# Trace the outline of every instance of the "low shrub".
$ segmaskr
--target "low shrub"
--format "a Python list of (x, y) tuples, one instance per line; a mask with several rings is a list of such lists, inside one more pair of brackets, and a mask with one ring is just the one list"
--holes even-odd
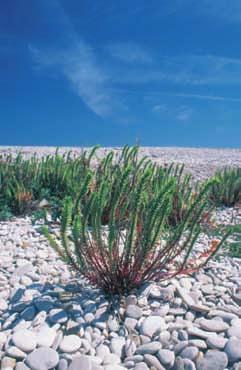
[(228, 167), (223, 170), (219, 170), (215, 172), (215, 177), (217, 181), (211, 186), (209, 193), (209, 197), (212, 203), (213, 203), (217, 206), (225, 206), (230, 207), (235, 206), (241, 203), (241, 168), (228, 168)]
[[(122, 294), (127, 292), (147, 281), (158, 281), (167, 279), (179, 273), (189, 273), (203, 266), (222, 245), (230, 233), (228, 231), (219, 242), (213, 241), (207, 251), (194, 251), (194, 245), (201, 231), (200, 223), (207, 206), (207, 193), (212, 183), (207, 183), (202, 187), (185, 214), (174, 229), (168, 226), (168, 220), (170, 216), (176, 187), (175, 178), (163, 175), (163, 170), (147, 161), (142, 161), (140, 166), (136, 165), (134, 175), (132, 166), (118, 168), (118, 174), (112, 182), (109, 170), (113, 169), (111, 166), (104, 170), (98, 180), (98, 184), (85, 202), (78, 201), (77, 206), (70, 197), (66, 198), (61, 218), (61, 241), (57, 240), (45, 226), (43, 232), (62, 259), (83, 275), (93, 284), (102, 288), (107, 294)], [(103, 216), (106, 212), (108, 206), (108, 219), (103, 227)]]

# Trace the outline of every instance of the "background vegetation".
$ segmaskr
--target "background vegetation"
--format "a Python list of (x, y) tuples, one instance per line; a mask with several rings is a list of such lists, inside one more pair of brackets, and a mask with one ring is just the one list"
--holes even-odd
[[(0, 217), (3, 221), (14, 215), (30, 214), (34, 223), (40, 218), (45, 220), (46, 226), (44, 232), (52, 245), (64, 260), (95, 284), (100, 286), (109, 293), (123, 293), (138, 286), (145, 281), (166, 279), (179, 273), (189, 273), (203, 266), (224, 243), (233, 230), (219, 229), (216, 233), (217, 241), (213, 241), (206, 252), (195, 251), (195, 242), (202, 232), (209, 228), (212, 209), (217, 206), (238, 206), (241, 201), (241, 169), (228, 168), (217, 172), (213, 178), (202, 184), (194, 183), (190, 174), (184, 174), (184, 167), (171, 165), (162, 167), (154, 164), (146, 158), (138, 159), (138, 148), (125, 146), (118, 157), (112, 151), (104, 158), (93, 165), (92, 160), (96, 155), (97, 146), (77, 157), (72, 156), (71, 152), (63, 156), (57, 154), (40, 159), (36, 157), (25, 159), (20, 154), (15, 158), (8, 156), (0, 159)], [(59, 221), (61, 226), (61, 240), (56, 240), (50, 233), (47, 215), (51, 215), (52, 221)], [(229, 250), (236, 256), (240, 255), (238, 243)]]

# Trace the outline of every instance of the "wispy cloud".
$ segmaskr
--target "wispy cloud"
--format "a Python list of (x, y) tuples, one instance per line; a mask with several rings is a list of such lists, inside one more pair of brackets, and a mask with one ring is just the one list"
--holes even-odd
[(145, 49), (139, 45), (132, 43), (128, 42), (130, 43), (118, 43), (112, 44), (107, 46), (107, 50), (110, 54), (114, 58), (126, 63), (132, 63), (149, 64), (153, 62), (153, 58), (151, 54)]
[(108, 89), (108, 78), (98, 66), (92, 51), (84, 42), (77, 42), (79, 43), (69, 50), (59, 51), (46, 51), (44, 52), (36, 48), (29, 47), (35, 62), (40, 67), (56, 68), (59, 74), (60, 73), (69, 81), (76, 92), (90, 109), (98, 115), (102, 117), (111, 115), (112, 111), (112, 97)]
[[(34, 62), (35, 66), (49, 70), (64, 77), (68, 83), (90, 110), (101, 117), (110, 117), (116, 120), (126, 120), (131, 111), (130, 100), (125, 103), (125, 92), (141, 94), (143, 98), (147, 95), (163, 94), (183, 98), (216, 101), (227, 101), (240, 102), (240, 98), (200, 94), (196, 93), (199, 86), (213, 87), (222, 86), (241, 86), (241, 59), (222, 57), (224, 56), (206, 55), (158, 56), (158, 50), (154, 51), (132, 42), (121, 43), (119, 42), (101, 46), (104, 56), (95, 49), (80, 36), (75, 31), (71, 21), (58, 0), (53, 0), (49, 9), (49, 14), (57, 14), (55, 22), (59, 22), (64, 48), (61, 44), (58, 48), (49, 46), (44, 49), (40, 47), (31, 45), (29, 49)], [(198, 15), (199, 9), (196, 0), (176, 0), (176, 10), (180, 11), (189, 5)], [(182, 107), (174, 112), (177, 120), (186, 121), (192, 116), (193, 110), (189, 107)], [(213, 0), (214, 5), (208, 8), (209, 0), (203, 0), (204, 6), (202, 15), (207, 11), (211, 14), (217, 5), (217, 0)], [(167, 112), (170, 108), (162, 104), (157, 104), (152, 108), (153, 112)], [(190, 93), (172, 93), (164, 92), (163, 85), (168, 86), (170, 91), (189, 91)], [(235, 7), (228, 6), (230, 18)], [(191, 92), (191, 87), (195, 87), (195, 93)], [(224, 5), (226, 0), (218, 0)], [(172, 11), (175, 12), (175, 6), (171, 6)], [(171, 89), (175, 85), (178, 89)], [(42, 0), (48, 5), (47, 0)], [(233, 0), (235, 5), (237, 0)]]
[(183, 93), (166, 93), (166, 95), (180, 97), (195, 99), (207, 100), (216, 101), (227, 101), (241, 103), (241, 98), (236, 98), (220, 96), (210, 95), (191, 94)]
[(188, 122), (191, 118), (194, 112), (194, 109), (188, 106), (184, 105), (178, 106), (171, 104), (165, 104), (161, 103), (163, 104), (155, 104), (152, 108), (152, 113), (157, 114), (162, 117), (169, 117), (174, 118), (178, 121), (184, 122)]
[(85, 42), (79, 36), (74, 30), (71, 21), (58, 0), (53, 0), (50, 5), (44, 1), (46, 7), (47, 5), (49, 14), (55, 13), (56, 17), (55, 21), (59, 23), (63, 38), (69, 46), (56, 48), (51, 46), (47, 49), (43, 49), (32, 45), (29, 46), (29, 50), (33, 59), (36, 68), (51, 70), (56, 75), (62, 75), (68, 81), (70, 85), (90, 110), (102, 118), (107, 117), (114, 118), (116, 121), (121, 120), (126, 121), (127, 107), (121, 102), (119, 98), (116, 98), (111, 90), (111, 85), (110, 76), (103, 69), (98, 61), (97, 56), (93, 49)]
[(178, 112), (176, 116), (176, 117), (178, 121), (187, 122), (190, 120), (193, 113), (193, 109), (188, 107), (180, 107)]
[(167, 57), (161, 57), (155, 61), (155, 65), (147, 66), (144, 68), (141, 66), (135, 66), (135, 68), (131, 68), (125, 69), (125, 73), (121, 73), (120, 67), (113, 67), (109, 70), (112, 72), (112, 80), (122, 84), (128, 83), (133, 84), (138, 84), (159, 83), (163, 81), (174, 84), (191, 85), (241, 85), (241, 59), (227, 58), (221, 56), (205, 55), (181, 55), (183, 56)]

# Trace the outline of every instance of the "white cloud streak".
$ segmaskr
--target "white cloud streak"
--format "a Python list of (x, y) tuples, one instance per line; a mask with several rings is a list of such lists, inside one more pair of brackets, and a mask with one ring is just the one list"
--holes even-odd
[(241, 85), (241, 59), (228, 58), (210, 55), (182, 55), (184, 56), (168, 57), (163, 57), (155, 61), (155, 65), (147, 66), (144, 68), (140, 66), (135, 66), (135, 68), (127, 68), (123, 74), (120, 69), (113, 67), (109, 69), (112, 74), (112, 80), (121, 84), (129, 83), (132, 84), (138, 84), (159, 83), (163, 81), (174, 84), (191, 85)]
[(127, 63), (148, 64), (152, 63), (153, 59), (150, 53), (142, 47), (134, 43), (118, 43), (112, 44), (107, 46), (107, 52), (109, 52), (112, 57), (123, 62)]
[(40, 67), (56, 68), (71, 84), (73, 88), (89, 108), (99, 116), (103, 117), (111, 115), (112, 111), (112, 97), (108, 90), (108, 78), (98, 66), (92, 51), (84, 42), (79, 42), (72, 49), (63, 51), (55, 51), (43, 52), (35, 48), (30, 47), (31, 52), (35, 62)]

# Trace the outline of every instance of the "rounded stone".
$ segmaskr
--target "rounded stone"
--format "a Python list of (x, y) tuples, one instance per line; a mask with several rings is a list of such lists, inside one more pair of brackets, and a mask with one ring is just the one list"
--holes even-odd
[(58, 368), (56, 369), (61, 370), (67, 370), (68, 368), (68, 363), (66, 359), (62, 358), (62, 360), (61, 358), (58, 364)]
[(223, 349), (225, 346), (227, 342), (227, 339), (220, 336), (212, 336), (207, 339), (207, 342), (206, 342), (209, 347), (213, 349)]
[(8, 305), (5, 299), (0, 299), (0, 311), (5, 311), (8, 307)]
[(14, 369), (16, 363), (16, 359), (14, 359), (10, 357), (5, 356), (5, 357), (2, 358), (1, 363), (1, 370), (10, 370)]
[(115, 354), (121, 358), (124, 354), (125, 339), (122, 337), (118, 337), (116, 338), (112, 338), (111, 341), (110, 346), (111, 352)]
[(134, 368), (134, 370), (149, 370), (149, 369), (145, 362), (139, 362), (141, 363), (137, 363)]
[(171, 351), (167, 349), (160, 349), (157, 354), (157, 356), (162, 364), (165, 366), (169, 366), (172, 367), (174, 363), (175, 359), (175, 357), (174, 352)]
[(191, 360), (195, 360), (195, 358), (197, 358), (199, 351), (199, 349), (197, 347), (193, 346), (189, 346), (185, 348), (184, 348), (181, 353), (180, 356), (185, 359), (186, 358)]
[(228, 363), (228, 359), (227, 355), (223, 352), (216, 350), (208, 350), (203, 358), (198, 359), (196, 365), (197, 370), (223, 370), (227, 367)]
[(23, 362), (17, 362), (15, 369), (16, 370), (30, 370), (30, 368)]
[(91, 360), (89, 356), (81, 355), (82, 356), (75, 357), (72, 361), (68, 369), (69, 370), (92, 370), (92, 365)]
[(230, 337), (235, 337), (241, 339), (241, 326), (237, 325), (238, 326), (232, 326), (228, 329), (227, 334)]
[(184, 369), (187, 370), (196, 370), (196, 367), (194, 362), (189, 359), (185, 358), (183, 361)]
[(201, 320), (199, 324), (202, 329), (212, 332), (216, 332), (216, 333), (220, 332), (225, 331), (229, 328), (229, 325), (222, 320), (212, 319), (210, 320), (205, 319)]
[(52, 309), (49, 313), (49, 318), (50, 322), (55, 324), (56, 323), (64, 323), (68, 320), (68, 316), (66, 312), (64, 310), (60, 309)]
[(126, 312), (126, 316), (134, 319), (139, 319), (142, 315), (142, 309), (140, 308), (136, 305), (131, 304), (127, 306)]
[(135, 319), (128, 317), (126, 317), (124, 323), (127, 328), (134, 330), (136, 326), (138, 321)]
[(138, 354), (143, 354), (141, 355), (148, 354), (154, 354), (160, 350), (161, 348), (161, 343), (156, 341), (157, 342), (152, 342), (143, 344), (139, 346), (136, 350), (137, 355)]
[(145, 354), (144, 357), (145, 361), (149, 367), (153, 368), (157, 370), (165, 370), (165, 369), (156, 357), (150, 354)]
[(25, 352), (24, 352), (17, 347), (13, 346), (11, 346), (7, 348), (6, 353), (9, 356), (19, 360), (20, 359), (24, 359), (26, 356)]
[(54, 329), (47, 326), (43, 325), (37, 333), (36, 337), (37, 343), (37, 345), (41, 347), (42, 346), (51, 347), (54, 342), (56, 336), (56, 332)]
[(109, 354), (108, 354), (104, 357), (103, 361), (103, 365), (115, 364), (119, 364), (121, 361), (119, 357), (120, 356), (115, 355), (117, 354), (111, 353)]
[(59, 348), (62, 352), (71, 353), (76, 352), (81, 346), (81, 340), (78, 336), (73, 334), (73, 335), (64, 336), (60, 344)]
[(233, 337), (229, 339), (225, 347), (225, 351), (227, 355), (230, 362), (232, 363), (241, 360), (241, 339), (238, 339)]
[(14, 333), (12, 337), (12, 340), (15, 346), (19, 348), (21, 350), (25, 352), (29, 352), (33, 351), (36, 347), (37, 344), (36, 339), (36, 334), (33, 332), (27, 329), (23, 329)]
[(110, 350), (108, 346), (104, 344), (100, 344), (96, 349), (96, 355), (101, 358), (104, 359), (104, 357), (110, 354)]
[(26, 361), (27, 365), (33, 370), (47, 370), (56, 367), (59, 361), (59, 356), (57, 352), (51, 348), (45, 347), (39, 347), (41, 348), (36, 349), (27, 356)]
[(32, 321), (34, 318), (36, 314), (36, 311), (34, 307), (32, 306), (26, 308), (25, 309), (22, 313), (21, 316), (24, 320), (28, 321)]
[(162, 317), (154, 316), (150, 316), (146, 318), (141, 325), (140, 329), (140, 333), (147, 336), (151, 337), (155, 334), (160, 333), (158, 332), (166, 330), (167, 326), (163, 318)]

